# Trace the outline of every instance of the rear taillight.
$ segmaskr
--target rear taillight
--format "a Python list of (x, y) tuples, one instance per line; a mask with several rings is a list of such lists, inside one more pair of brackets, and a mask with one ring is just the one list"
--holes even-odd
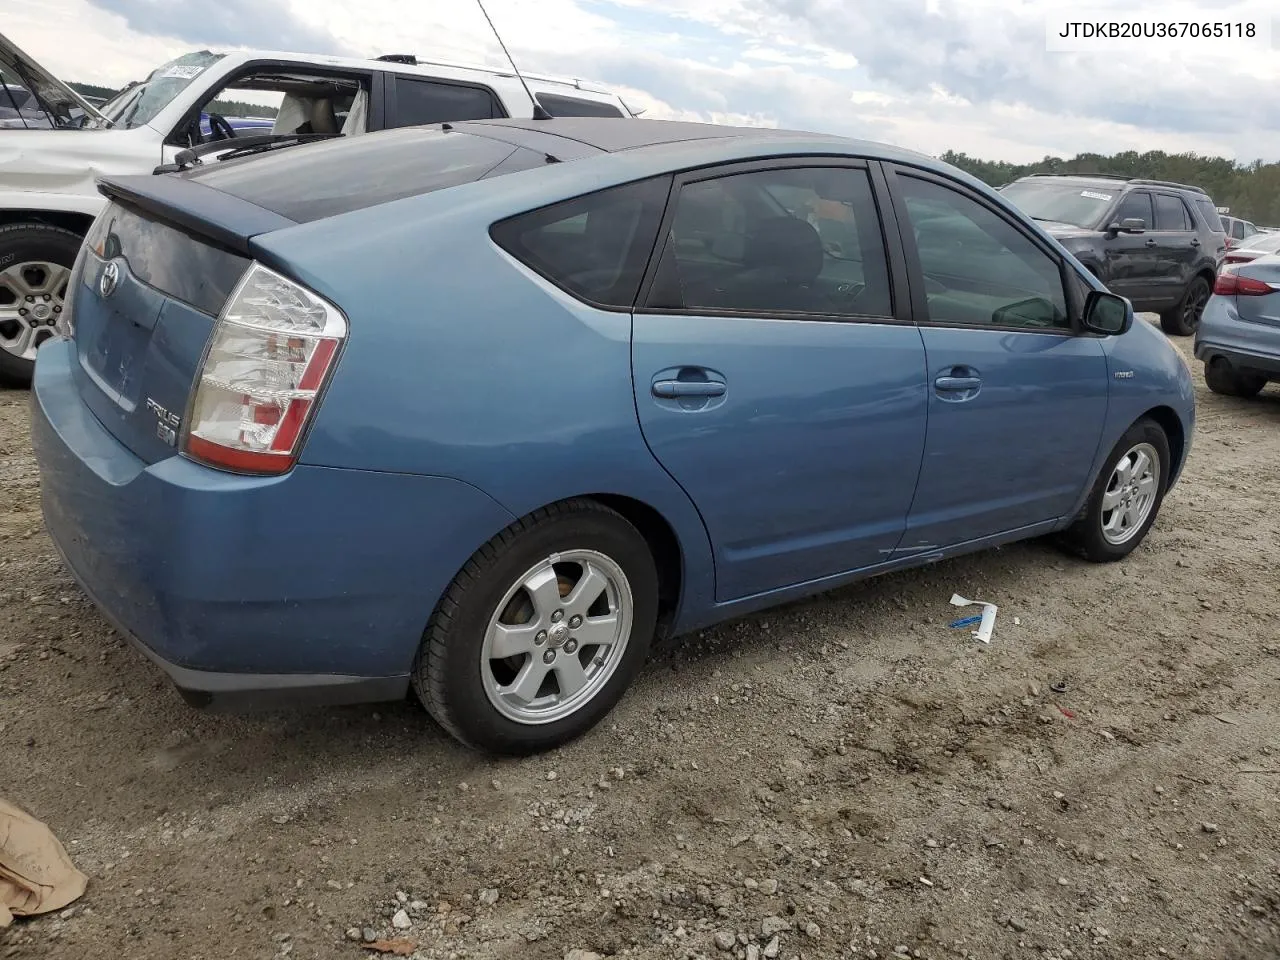
[(1220, 296), (1258, 296), (1267, 295), (1276, 291), (1271, 285), (1263, 281), (1248, 277), (1241, 276), (1234, 272), (1224, 272), (1217, 277), (1213, 289), (1213, 293)]
[(1241, 263), (1250, 261), (1253, 257), (1237, 254), (1228, 254), (1224, 259), (1224, 263)]
[(296, 463), (305, 433), (348, 331), (347, 321), (338, 309), (304, 287), (256, 263), (250, 267), (227, 302), (213, 329), (195, 390), (183, 440), (183, 451), (190, 457), (209, 465), (234, 471), (273, 474), (286, 472)]

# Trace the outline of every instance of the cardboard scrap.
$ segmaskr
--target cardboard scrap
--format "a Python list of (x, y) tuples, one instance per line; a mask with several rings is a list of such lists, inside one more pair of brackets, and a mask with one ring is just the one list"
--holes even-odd
[(62, 909), (84, 894), (89, 879), (73, 865), (65, 849), (46, 825), (0, 798), (0, 927), (8, 926), (15, 916), (31, 916)]

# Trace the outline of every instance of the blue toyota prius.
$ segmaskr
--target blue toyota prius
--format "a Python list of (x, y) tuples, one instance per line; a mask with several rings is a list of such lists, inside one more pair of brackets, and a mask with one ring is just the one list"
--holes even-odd
[(103, 180), (110, 202), (88, 235), (70, 282), (67, 319), (39, 351), (32, 400), (46, 524), (68, 565), (104, 613), (198, 705), (389, 700), (414, 692), (444, 728), (472, 747), (511, 754), (548, 749), (586, 731), (613, 707), (642, 666), (655, 632), (680, 633), (867, 576), (1049, 533), (1094, 562), (1122, 559), (1143, 540), (1187, 457), (1195, 420), (1191, 377), (1178, 351), (1001, 196), (946, 164), (887, 146), (811, 134), (654, 121), (593, 118), (467, 122), (344, 138), (167, 175)]

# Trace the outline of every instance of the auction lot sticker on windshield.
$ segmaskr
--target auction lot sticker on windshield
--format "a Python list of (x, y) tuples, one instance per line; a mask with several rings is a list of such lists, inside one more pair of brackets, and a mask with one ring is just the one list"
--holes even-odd
[(1102, 193), (1088, 190), (1083, 190), (1080, 195), (1083, 197), (1104, 201), (1109, 201), (1112, 199), (1112, 195)]
[(200, 65), (176, 65), (168, 68), (158, 75), (159, 78), (164, 79), (172, 78), (190, 80), (198, 76), (204, 71), (205, 67)]

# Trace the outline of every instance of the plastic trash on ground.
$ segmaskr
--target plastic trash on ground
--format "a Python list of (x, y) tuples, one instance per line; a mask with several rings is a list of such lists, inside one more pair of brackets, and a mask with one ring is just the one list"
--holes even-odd
[[(989, 643), (992, 636), (998, 607), (994, 604), (978, 600), (970, 600), (954, 593), (949, 603), (958, 607), (981, 606), (983, 610), (976, 629), (972, 632), (972, 636), (984, 643)], [(967, 621), (955, 621), (968, 626), (975, 618), (967, 618)]]

